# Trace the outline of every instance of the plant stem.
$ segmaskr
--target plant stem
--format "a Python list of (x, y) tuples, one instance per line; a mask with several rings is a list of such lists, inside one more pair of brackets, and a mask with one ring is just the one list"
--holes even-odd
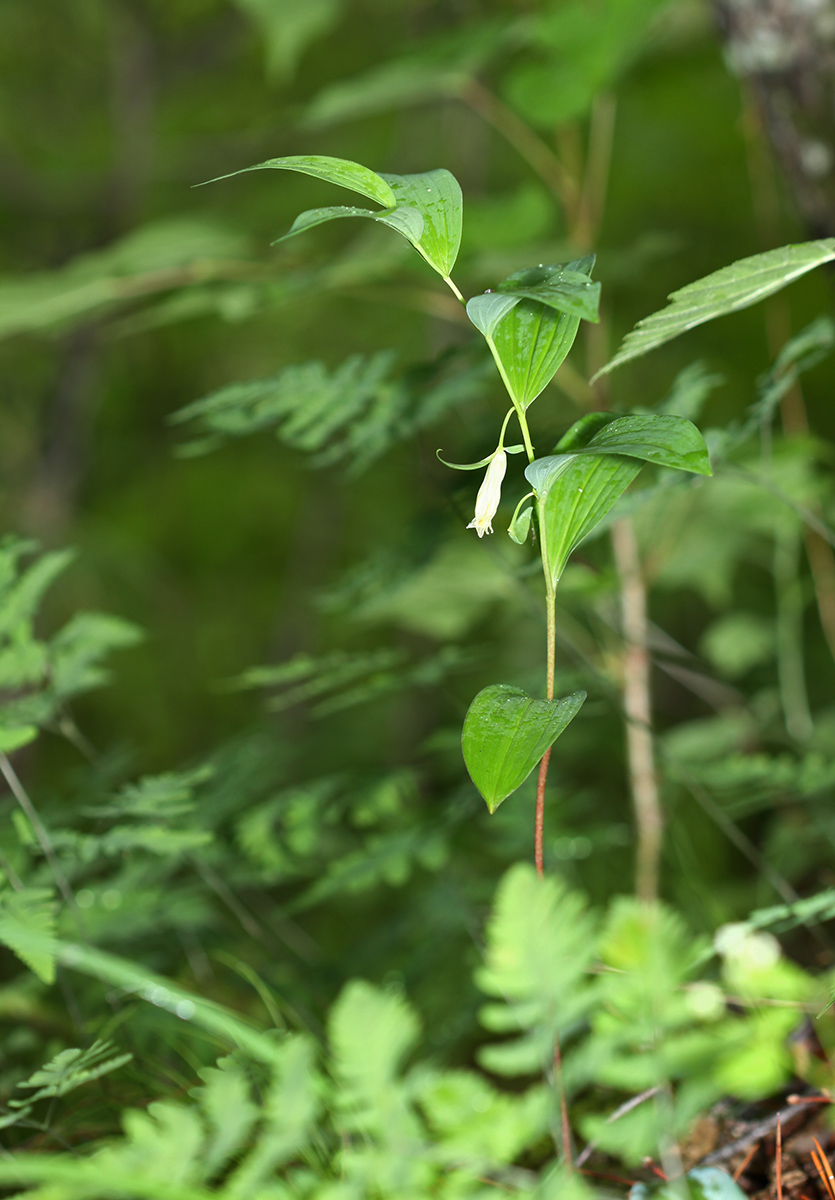
[(448, 285), (462, 305), (467, 305), (464, 297), (451, 278), (444, 276), (444, 280)]
[(517, 415), (524, 444), (529, 463), (534, 461), (535, 455), (526, 418), (524, 411), (515, 399), (513, 390), (493, 341), (491, 337), (485, 337), (487, 344)]
[[(541, 506), (538, 501), (537, 505), (541, 555), (546, 592), (546, 632), (547, 652), (546, 675), (546, 698), (551, 701), (554, 697), (556, 621), (555, 620), (555, 587), (552, 581), (551, 571), (549, 562), (546, 531)], [(537, 874), (541, 878), (544, 874), (544, 806), (547, 775), (551, 752), (550, 746), (540, 763), (537, 783), (535, 821), (535, 862)]]
[(74, 917), (82, 937), (86, 936), (82, 919), (69, 883), (59, 863), (50, 837), (25, 789), (6, 754), (0, 751), (0, 770), (19, 805), (28, 819), (37, 840), (51, 870), (57, 886)]
[(657, 899), (660, 854), (662, 845), (663, 821), (654, 757), (651, 717), (650, 666), (645, 585), (642, 576), (634, 528), (629, 518), (622, 518), (612, 527), (612, 541), (617, 571), (620, 579), (624, 649), (624, 703), (629, 771), (637, 828), (636, 893), (640, 899), (650, 902)]
[(558, 1030), (555, 1029), (554, 1040), (554, 1060), (555, 1078), (559, 1097), (561, 1134), (563, 1160), (568, 1174), (573, 1174), (574, 1169), (570, 1122), (566, 1094), (563, 1081), (561, 1048)]

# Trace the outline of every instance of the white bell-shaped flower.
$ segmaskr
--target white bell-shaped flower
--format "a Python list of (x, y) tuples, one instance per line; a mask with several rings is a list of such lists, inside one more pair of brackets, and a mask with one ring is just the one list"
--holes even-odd
[(498, 508), (501, 496), (501, 486), (506, 472), (507, 462), (507, 455), (504, 449), (500, 447), (489, 462), (485, 476), (477, 495), (474, 518), (467, 527), (477, 530), (479, 538), (493, 532), (492, 521)]

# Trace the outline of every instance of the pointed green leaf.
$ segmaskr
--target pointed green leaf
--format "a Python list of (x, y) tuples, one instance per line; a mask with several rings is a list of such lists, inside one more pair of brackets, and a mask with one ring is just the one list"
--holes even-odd
[(570, 554), (607, 514), (639, 472), (640, 460), (704, 475), (712, 474), (704, 440), (695, 426), (684, 418), (658, 414), (618, 416), (605, 413), (591, 413), (574, 424), (558, 444), (556, 454), (533, 462), (526, 468), (525, 475), (532, 486), (542, 507), (545, 553), (553, 586), (558, 582)]
[(507, 278), (498, 285), (497, 292), (540, 302), (559, 311), (593, 322), (599, 322), (600, 283), (591, 280), (586, 273), (575, 268), (573, 264), (562, 264), (555, 266), (539, 266), (518, 271)]
[[(699, 430), (686, 418), (660, 414), (632, 414), (605, 421), (586, 445), (575, 452), (583, 454), (623, 454), (669, 468), (683, 470), (702, 475), (712, 475), (706, 444)], [(566, 449), (561, 443), (559, 449)]]
[(425, 173), (401, 176), (388, 174), (380, 176), (391, 188), (397, 208), (407, 207), (416, 210), (424, 221), (422, 231), (417, 238), (405, 234), (429, 264), (445, 278), (449, 277), (458, 255), (462, 233), (463, 201), (460, 185), (453, 175), (445, 169), (437, 169)]
[(640, 471), (642, 463), (633, 458), (610, 455), (595, 458), (565, 455), (549, 460), (538, 460), (528, 468), (530, 482), (534, 466), (551, 461), (558, 464), (543, 495), (537, 490), (542, 512), (543, 540), (552, 586), (556, 587), (571, 553), (607, 514)]
[(491, 347), (501, 364), (512, 399), (525, 410), (551, 381), (573, 345), (579, 326), (579, 317), (556, 311), (552, 308), (534, 301), (523, 299), (495, 326)]
[(492, 814), (505, 799), (521, 785), (542, 757), (580, 709), (587, 693), (580, 691), (559, 700), (535, 700), (522, 690), (499, 683), (483, 689), (474, 699), (465, 718), (462, 739), (463, 756), (469, 773)]
[(403, 235), (414, 245), (419, 241), (423, 228), (423, 221), (419, 213), (413, 208), (402, 208), (385, 210), (381, 212), (349, 206), (330, 206), (306, 211), (298, 216), (288, 232), (276, 240), (273, 244), (278, 244), (309, 229), (332, 220), (351, 217), (364, 217), (387, 225)]
[(671, 340), (687, 330), (723, 315), (752, 305), (779, 290), (798, 277), (820, 265), (835, 259), (835, 238), (786, 246), (740, 260), (672, 293), (667, 307), (641, 320), (626, 337), (614, 357), (597, 373), (596, 378), (629, 360), (642, 355)]
[(445, 460), (441, 455), (440, 450), (436, 450), (436, 456), (442, 464), (452, 469), (465, 471), (481, 469), (487, 466), (495, 456), (495, 450), (481, 460), (473, 463), (456, 463)]
[(309, 175), (351, 190), (378, 202), (385, 208), (393, 208), (397, 203), (392, 189), (383, 177), (358, 163), (348, 160), (326, 156), (289, 156), (267, 160), (250, 167), (218, 177), (206, 182), (215, 182), (253, 171), (271, 169), (289, 170)]
[(518, 545), (522, 545), (526, 542), (530, 529), (533, 511), (531, 504), (514, 514), (508, 529), (508, 533), (512, 540)]

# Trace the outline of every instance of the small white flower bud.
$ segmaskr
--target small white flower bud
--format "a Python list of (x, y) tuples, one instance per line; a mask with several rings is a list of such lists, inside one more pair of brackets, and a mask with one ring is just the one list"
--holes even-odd
[(480, 539), (486, 533), (493, 533), (492, 520), (498, 508), (501, 496), (501, 485), (505, 475), (507, 463), (507, 453), (502, 449), (498, 449), (488, 465), (486, 473), (476, 499), (474, 518), (466, 528), (475, 528)]

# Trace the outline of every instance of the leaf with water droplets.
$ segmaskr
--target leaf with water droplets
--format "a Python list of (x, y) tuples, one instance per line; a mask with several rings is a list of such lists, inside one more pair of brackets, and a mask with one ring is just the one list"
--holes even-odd
[(461, 241), (463, 214), (463, 200), (460, 186), (454, 176), (444, 168), (423, 173), (403, 176), (387, 174), (380, 176), (391, 188), (398, 209), (405, 206), (419, 213), (423, 222), (421, 234), (416, 238), (407, 236), (418, 251), (435, 270), (445, 278), (449, 278), (457, 257)]
[(505, 279), (496, 287), (499, 293), (540, 302), (558, 311), (596, 323), (599, 319), (600, 283), (591, 280), (590, 273), (594, 263), (594, 255), (575, 262), (553, 266), (539, 266), (518, 271)]
[(334, 206), (308, 210), (297, 217), (289, 231), (272, 244), (278, 244), (311, 228), (329, 221), (342, 218), (361, 217), (371, 219), (386, 225), (399, 232), (414, 244), (419, 240), (423, 230), (423, 222), (419, 212), (410, 208), (402, 208), (377, 211), (347, 206)]

